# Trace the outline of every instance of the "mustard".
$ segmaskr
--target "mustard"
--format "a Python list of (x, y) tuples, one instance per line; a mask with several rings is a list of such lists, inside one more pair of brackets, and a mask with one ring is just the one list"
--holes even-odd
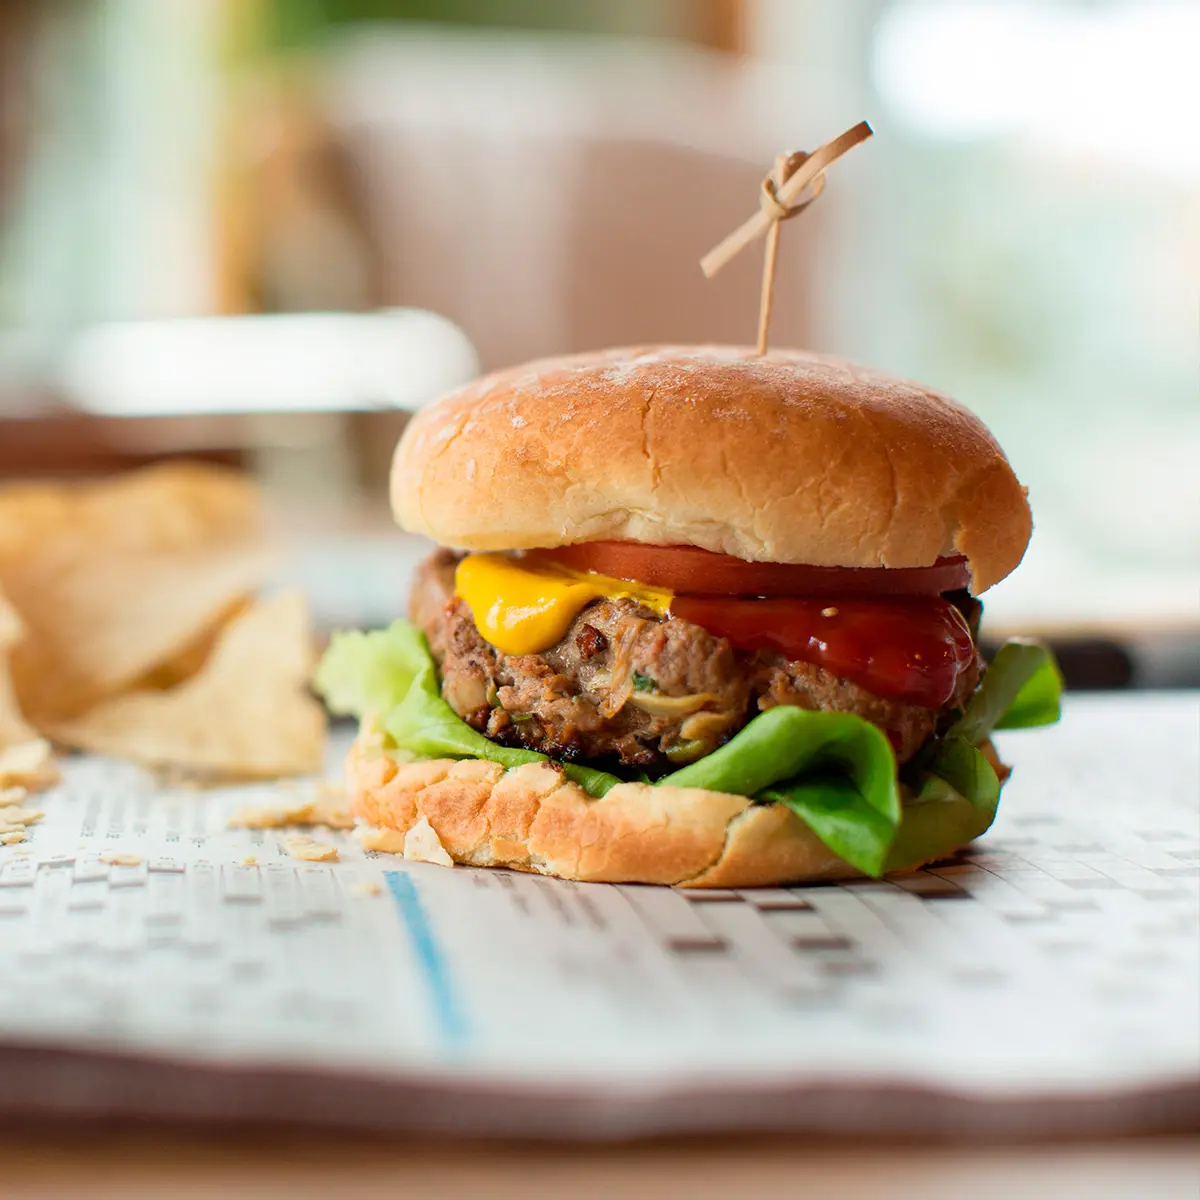
[(630, 598), (664, 616), (668, 614), (673, 592), (589, 572), (581, 572), (550, 564), (530, 564), (499, 553), (470, 554), (459, 562), (455, 576), (455, 593), (470, 607), (476, 626), (487, 641), (503, 653), (511, 655), (535, 654), (560, 642), (580, 610), (600, 598)]

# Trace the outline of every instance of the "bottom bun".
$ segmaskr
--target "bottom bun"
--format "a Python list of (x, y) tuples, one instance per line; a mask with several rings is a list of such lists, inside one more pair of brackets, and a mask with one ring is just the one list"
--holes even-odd
[[(352, 747), (348, 761), (348, 784), (353, 814), (382, 833), (368, 839), (368, 844), (422, 860), (514, 869), (580, 881), (737, 888), (863, 877), (862, 873), (835, 855), (798, 816), (781, 804), (756, 804), (742, 796), (697, 789), (622, 782), (597, 800), (550, 763), (532, 763), (510, 769), (478, 759), (399, 762), (384, 751), (377, 736), (362, 734)], [(948, 855), (986, 831), (994, 814), (959, 800), (907, 806), (889, 862), (888, 871), (909, 871)]]

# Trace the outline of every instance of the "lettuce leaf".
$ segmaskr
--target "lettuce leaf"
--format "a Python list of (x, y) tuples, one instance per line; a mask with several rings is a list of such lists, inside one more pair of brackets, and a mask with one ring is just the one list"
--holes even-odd
[(1036, 727), (1055, 723), (1061, 718), (1061, 698), (1064, 685), (1064, 680), (1052, 653), (1046, 648), (1046, 656), (1021, 686), (1016, 696), (995, 726), (996, 730)]
[(900, 821), (899, 804), (895, 817), (880, 811), (869, 802), (849, 778), (842, 774), (818, 772), (765, 790), (757, 796), (759, 800), (784, 804), (805, 822), (825, 845), (845, 861), (868, 875), (877, 877), (883, 873), (889, 851), (895, 840)]
[(369, 714), (384, 715), (403, 701), (414, 678), (430, 655), (419, 634), (408, 622), (397, 621), (389, 629), (367, 633), (354, 631), (335, 632), (317, 667), (313, 679), (313, 687), (323, 698), (330, 711), (337, 715), (361, 718)]
[(967, 704), (962, 715), (947, 732), (946, 738), (958, 738), (974, 746), (986, 739), (995, 728), (1016, 728), (1052, 723), (1060, 719), (1062, 679), (1049, 648), (1039, 642), (1012, 640), (1000, 648), (984, 676), (980, 686)]
[(660, 783), (683, 787), (696, 787), (753, 797), (762, 802), (779, 802), (791, 808), (831, 850), (866, 874), (878, 875), (902, 815), (894, 754), (886, 736), (877, 727), (852, 714), (819, 712), (781, 705), (757, 716), (726, 744), (704, 758), (665, 777)]
[(902, 821), (887, 856), (882, 873), (911, 869), (945, 856), (985, 833), (995, 818), (996, 806), (982, 807), (974, 804), (957, 793), (943, 779), (936, 801), (912, 802), (905, 805)]
[(758, 715), (725, 745), (703, 758), (666, 776), (660, 783), (681, 787), (694, 787), (765, 798), (764, 790), (817, 772), (826, 779), (835, 774), (848, 780), (870, 807), (894, 825), (899, 818), (900, 803), (894, 755), (886, 736), (875, 726), (853, 714), (812, 711), (790, 706), (778, 706)]
[(959, 737), (948, 736), (936, 742), (928, 770), (922, 779), (917, 795), (918, 802), (946, 798), (941, 785), (949, 787), (953, 793), (977, 807), (994, 810), (998, 802), (1000, 789), (999, 779), (990, 762), (978, 748)]

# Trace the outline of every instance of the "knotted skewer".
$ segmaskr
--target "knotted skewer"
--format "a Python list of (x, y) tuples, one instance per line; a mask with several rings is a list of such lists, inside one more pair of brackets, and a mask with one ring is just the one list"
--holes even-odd
[(699, 265), (707, 278), (711, 278), (746, 246), (765, 233), (766, 237), (757, 344), (757, 354), (765, 354), (772, 307), (776, 264), (781, 223), (803, 212), (823, 192), (826, 168), (848, 151), (871, 136), (873, 131), (865, 120), (811, 153), (797, 152), (777, 156), (772, 170), (761, 184), (759, 210), (703, 257)]

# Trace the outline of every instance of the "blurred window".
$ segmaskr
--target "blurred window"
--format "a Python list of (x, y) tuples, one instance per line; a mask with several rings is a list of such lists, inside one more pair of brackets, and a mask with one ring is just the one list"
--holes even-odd
[(958, 395), (987, 419), (1030, 488), (1038, 525), (1027, 569), (997, 590), (996, 601), (1019, 621), (1026, 613), (1149, 614), (1196, 624), (1196, 588), (1200, 570), (1200, 422), (1197, 369), (1200, 272), (1200, 143), (1194, 128), (1200, 109), (1200, 6), (1194, 0), (1036, 3), (989, 0), (895, 0), (879, 6), (878, 21), (855, 29), (871, 68), (865, 91), (882, 135), (873, 149), (878, 189), (856, 213), (871, 216), (870, 259), (847, 253), (854, 308), (843, 301), (835, 337), (847, 350)]

